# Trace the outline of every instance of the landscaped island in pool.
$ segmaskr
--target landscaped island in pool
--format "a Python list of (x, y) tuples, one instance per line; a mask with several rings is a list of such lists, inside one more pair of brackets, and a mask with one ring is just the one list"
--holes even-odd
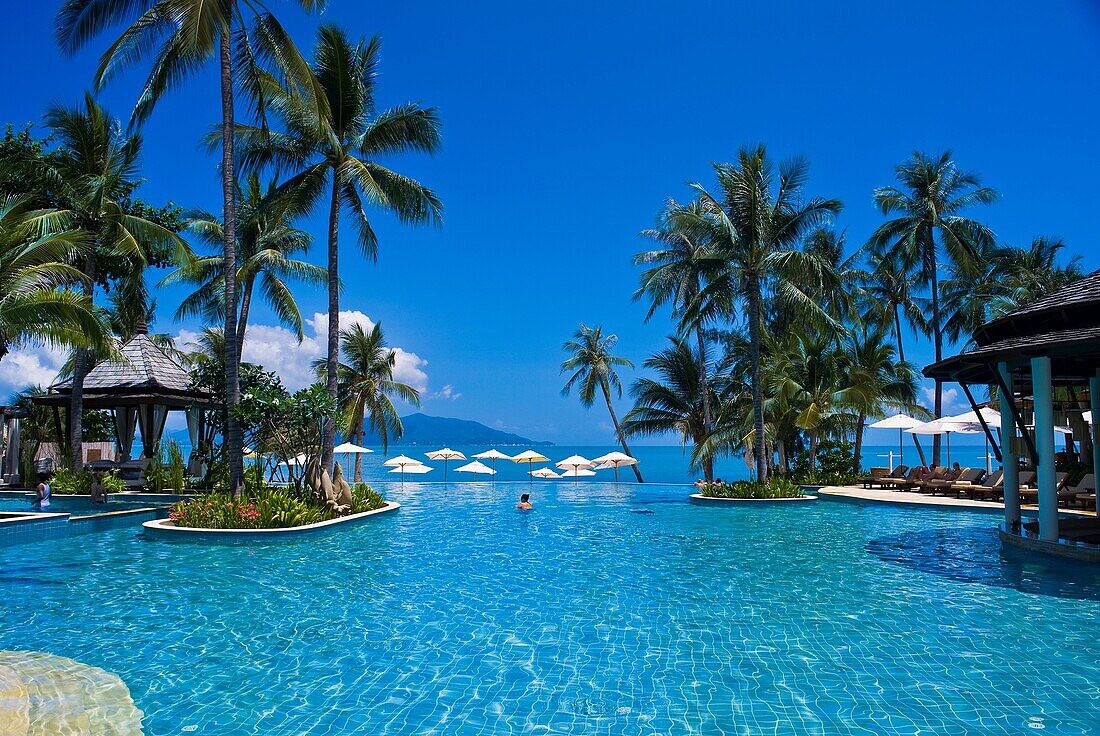
[(172, 545), (146, 540), (134, 527), (0, 550), (0, 588), (4, 594), (0, 648), (41, 650), (117, 674), (127, 684), (148, 734), (256, 735), (569, 733), (574, 734), (1005, 734), (1009, 733), (1088, 734), (1100, 723), (1096, 621), (1100, 620), (1100, 572), (1032, 557), (1003, 557), (992, 515), (820, 502), (709, 508), (688, 504), (688, 486), (532, 485), (533, 513), (512, 508), (528, 483), (407, 484), (378, 488), (402, 509), (345, 532), (274, 545)]

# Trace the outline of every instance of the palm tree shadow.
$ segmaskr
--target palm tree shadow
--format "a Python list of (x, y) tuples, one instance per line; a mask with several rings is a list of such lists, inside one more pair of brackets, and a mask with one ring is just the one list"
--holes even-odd
[(1030, 594), (1081, 600), (1100, 600), (1100, 570), (1056, 559), (1046, 559), (1040, 556), (1016, 551), (1003, 551), (995, 529), (966, 527), (962, 528), (943, 528), (902, 534), (870, 540), (865, 547), (868, 552), (886, 562), (902, 565), (919, 572), (936, 575), (960, 582), (1011, 589)]

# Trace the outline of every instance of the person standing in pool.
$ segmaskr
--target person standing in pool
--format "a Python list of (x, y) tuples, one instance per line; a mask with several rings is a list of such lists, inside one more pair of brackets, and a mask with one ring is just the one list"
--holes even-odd
[(530, 494), (527, 493), (523, 493), (520, 498), (519, 502), (516, 506), (517, 509), (524, 510), (531, 510), (533, 507), (530, 501)]
[(51, 489), (47, 477), (43, 477), (36, 489), (36, 496), (32, 506), (41, 510), (49, 509), (50, 503)]

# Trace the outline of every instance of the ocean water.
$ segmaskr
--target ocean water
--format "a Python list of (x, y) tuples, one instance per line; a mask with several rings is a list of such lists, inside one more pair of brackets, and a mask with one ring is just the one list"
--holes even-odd
[[(909, 508), (862, 507), (826, 501), (717, 508), (689, 505), (687, 485), (580, 484), (533, 481), (378, 484), (402, 508), (359, 527), (297, 543), (214, 546), (157, 542), (130, 528), (0, 550), (0, 649), (40, 650), (106, 669), (124, 679), (143, 715), (147, 735), (255, 736), (579, 734), (645, 736), (692, 734), (876, 734), (1096, 734), (1100, 718), (1099, 574), (1096, 569), (1002, 555), (995, 533), (996, 516)], [(517, 494), (533, 493), (534, 512), (514, 510)]]
[[(690, 471), (690, 450), (675, 446), (652, 446), (639, 445), (630, 447), (645, 481), (649, 483), (690, 483), (702, 477), (702, 473)], [(605, 445), (497, 446), (501, 452), (514, 455), (531, 448), (550, 458), (551, 463), (519, 464), (501, 460), (495, 464), (497, 481), (526, 480), (528, 470), (550, 466), (553, 470), (553, 463), (575, 454), (590, 459), (612, 451), (622, 451), (621, 446)], [(424, 453), (440, 448), (418, 445), (391, 445), (385, 453), (378, 447), (371, 447), (375, 452), (363, 456), (364, 481), (375, 483), (399, 475), (387, 476), (389, 469), (382, 464), (385, 460), (402, 454), (417, 459), (434, 468), (431, 473), (417, 476), (407, 475), (406, 480), (431, 483), (443, 481), (443, 462), (429, 460)], [(903, 460), (898, 459), (898, 445), (869, 445), (863, 447), (864, 467), (886, 466), (891, 460), (894, 466), (902, 462), (911, 465), (920, 465), (920, 459), (911, 441), (907, 438)], [(740, 480), (749, 478), (750, 472), (742, 456), (719, 457), (715, 463), (716, 476), (725, 480)], [(966, 466), (985, 467), (985, 446), (964, 445), (952, 448), (951, 458)], [(615, 482), (614, 470), (602, 470), (595, 476), (576, 479), (579, 483)], [(474, 454), (490, 449), (485, 446), (453, 445), (451, 449), (458, 450), (472, 460)], [(620, 483), (635, 483), (636, 479), (632, 470), (624, 467), (619, 469), (618, 478)], [(337, 460), (344, 468), (345, 472), (354, 467), (355, 456), (338, 456)], [(448, 465), (448, 479), (455, 479), (463, 476), (450, 472), (468, 461), (451, 461)], [(931, 460), (931, 446), (929, 442), (924, 451)], [(187, 449), (184, 432), (184, 438), (174, 437)]]

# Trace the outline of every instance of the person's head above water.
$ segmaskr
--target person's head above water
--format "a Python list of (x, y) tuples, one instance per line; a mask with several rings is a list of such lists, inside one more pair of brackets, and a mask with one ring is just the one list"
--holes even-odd
[(520, 502), (525, 503), (529, 502), (530, 497), (530, 493), (522, 493), (521, 495)]

